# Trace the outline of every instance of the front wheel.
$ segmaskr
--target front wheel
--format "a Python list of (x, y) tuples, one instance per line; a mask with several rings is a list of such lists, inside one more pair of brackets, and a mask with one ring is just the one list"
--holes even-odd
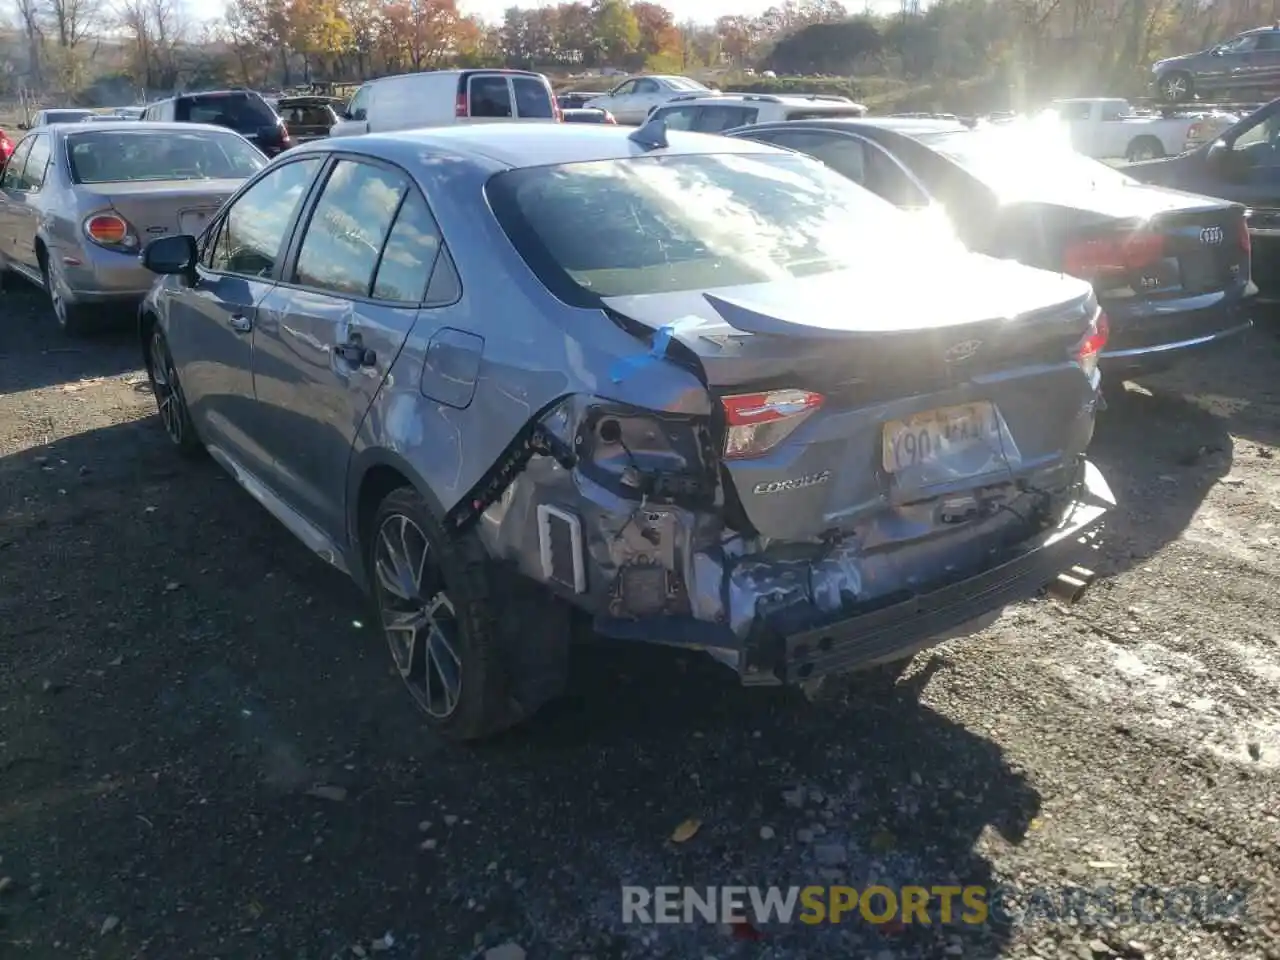
[(175, 365), (160, 327), (157, 323), (152, 330), (148, 347), (148, 373), (159, 416), (166, 435), (181, 456), (194, 458), (202, 449), (202, 445), (197, 435), (181, 387)]
[(1162, 100), (1171, 103), (1181, 103), (1189, 100), (1193, 97), (1192, 77), (1184, 71), (1174, 71), (1163, 75), (1158, 80), (1157, 87)]

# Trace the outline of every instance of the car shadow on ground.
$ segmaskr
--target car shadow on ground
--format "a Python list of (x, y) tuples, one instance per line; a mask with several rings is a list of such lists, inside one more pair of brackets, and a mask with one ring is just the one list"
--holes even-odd
[(142, 358), (133, 317), (116, 312), (105, 316), (102, 329), (81, 338), (72, 339), (62, 334), (43, 295), (36, 291), (24, 289), (20, 282), (10, 280), (11, 287), (0, 293), (0, 395), (16, 393), (48, 386), (88, 379), (116, 376), (141, 368)]
[[(447, 746), (429, 735), (404, 693), (355, 587), (311, 555), (212, 463), (176, 461), (153, 417), (90, 432), (0, 459), (5, 534), (0, 545), (0, 581), (28, 586), (3, 600), (1, 695), (11, 733), (0, 765), (20, 761), (0, 785), (0, 837), (7, 873), (20, 879), (8, 921), (13, 935), (96, 936), (106, 914), (128, 918), (116, 935), (174, 957), (204, 950), (246, 957), (244, 929), (254, 932), (252, 955), (328, 955), (361, 938), (396, 930), (406, 957), (466, 956), (481, 942), (518, 937), (537, 955), (748, 956), (760, 948), (705, 924), (646, 930), (621, 924), (621, 885), (993, 885), (979, 841), (1018, 843), (1040, 806), (1039, 796), (986, 736), (940, 715), (917, 697), (932, 668), (928, 658), (892, 692), (875, 692), (852, 677), (814, 704), (792, 691), (741, 689), (720, 665), (682, 652), (622, 645), (581, 651), (568, 696), (521, 729), (478, 747)], [(992, 922), (973, 929), (875, 926), (858, 919), (840, 926), (773, 928), (741, 934), (800, 951), (859, 956), (883, 948), (941, 953), (940, 939), (957, 936), (994, 956), (1010, 931)], [(669, 839), (687, 818), (701, 823), (688, 842)], [(23, 893), (35, 873), (46, 895)]]

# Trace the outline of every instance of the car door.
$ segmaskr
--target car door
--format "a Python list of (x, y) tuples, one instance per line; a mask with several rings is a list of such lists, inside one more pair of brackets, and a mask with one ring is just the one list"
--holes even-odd
[(5, 262), (20, 262), (17, 256), (19, 226), (25, 216), (21, 208), (26, 204), (25, 192), (22, 187), (25, 164), (35, 138), (29, 135), (19, 142), (0, 176), (0, 254)]
[(47, 134), (35, 134), (29, 138), (31, 142), (22, 173), (9, 193), (11, 226), (11, 259), (34, 274), (40, 271), (39, 260), (36, 253), (36, 236), (41, 216), (40, 197), (52, 155), (52, 137)]
[(194, 284), (166, 286), (168, 302), (166, 334), (193, 419), (205, 443), (259, 477), (266, 473), (272, 454), (262, 444), (255, 426), (256, 406), (253, 388), (252, 366), (258, 306), (272, 288), (291, 230), (324, 160), (314, 155), (273, 166), (235, 197), (203, 236)]
[(1255, 53), (1256, 67), (1253, 73), (1253, 86), (1271, 86), (1280, 85), (1280, 30), (1273, 29), (1258, 34), (1258, 45)]
[(630, 97), (628, 108), (628, 117), (633, 122), (639, 122), (643, 121), (651, 109), (655, 107), (676, 95), (677, 91), (669, 89), (652, 78), (640, 78), (635, 81), (634, 91)]
[(1233, 39), (1219, 48), (1220, 52), (1208, 57), (1208, 62), (1198, 73), (1195, 84), (1202, 89), (1222, 90), (1247, 85), (1253, 62), (1252, 58), (1258, 43), (1258, 36), (1254, 34), (1244, 34)]
[(365, 84), (358, 89), (344, 110), (340, 119), (329, 131), (332, 136), (343, 136), (360, 135), (370, 132), (369, 115), (375, 93), (375, 87), (371, 84)]
[[(611, 112), (620, 123), (632, 123), (636, 114), (636, 108), (632, 101), (636, 90), (637, 80), (627, 80), (620, 84), (606, 95), (603, 106)], [(647, 108), (641, 112), (641, 118), (647, 112)]]
[(254, 353), (255, 392), (260, 406), (259, 424), (274, 451), (277, 492), (299, 514), (339, 543), (345, 535), (347, 465), (355, 437), (384, 379), (420, 314), (429, 311), (423, 303), (457, 300), (456, 272), (444, 293), (432, 274), (442, 249), (441, 235), (422, 192), (402, 169), (370, 159), (340, 156), (334, 161), (292, 246), (283, 282), (262, 303)]

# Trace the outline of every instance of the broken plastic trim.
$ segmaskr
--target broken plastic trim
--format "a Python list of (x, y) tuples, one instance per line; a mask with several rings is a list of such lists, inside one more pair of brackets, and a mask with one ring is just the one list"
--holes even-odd
[(541, 422), (546, 413), (564, 401), (563, 396), (546, 407), (526, 424), (482, 478), (445, 516), (445, 529), (460, 534), (471, 528), (489, 507), (498, 500), (535, 455), (552, 456), (565, 470), (572, 470), (578, 461), (571, 448), (548, 430)]

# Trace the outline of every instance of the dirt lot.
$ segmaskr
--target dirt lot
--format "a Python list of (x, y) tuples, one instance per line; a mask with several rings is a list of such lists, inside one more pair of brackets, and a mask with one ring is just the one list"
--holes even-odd
[[(22, 958), (466, 958), (509, 943), (505, 957), (556, 958), (1046, 957), (1280, 958), (1280, 338), (1273, 329), (1177, 378), (1152, 379), (1103, 416), (1094, 455), (1123, 501), (1096, 567), (1105, 575), (1075, 608), (1040, 600), (1012, 611), (981, 637), (925, 655), (892, 697), (859, 698), (848, 684), (815, 705), (794, 694), (740, 691), (708, 664), (649, 650), (593, 650), (580, 658), (571, 696), (527, 728), (477, 750), (442, 746), (425, 735), (352, 586), (311, 556), (213, 464), (182, 464), (165, 448), (128, 333), (76, 345), (59, 338), (39, 299), (21, 292), (0, 300), (0, 956)], [(1218, 920), (1171, 897), (1181, 916), (1152, 913), (1112, 922), (1054, 923), (1048, 907), (983, 927), (874, 928), (864, 923), (730, 932), (714, 927), (622, 926), (618, 885), (832, 882), (1004, 885), (1022, 892), (1116, 887), (1122, 909), (1138, 886), (1251, 892), (1241, 912)], [(703, 822), (693, 839), (673, 844), (672, 829), (691, 816)]]

